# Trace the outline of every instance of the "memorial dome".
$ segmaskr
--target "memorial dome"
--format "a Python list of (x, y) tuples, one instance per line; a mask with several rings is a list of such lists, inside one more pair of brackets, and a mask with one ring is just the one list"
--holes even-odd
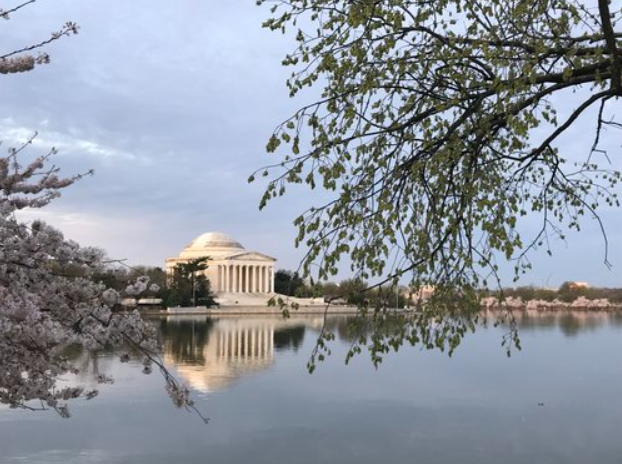
[(189, 251), (203, 251), (207, 252), (215, 250), (221, 251), (228, 250), (244, 250), (243, 246), (233, 238), (226, 234), (218, 232), (207, 232), (194, 239), (185, 249)]

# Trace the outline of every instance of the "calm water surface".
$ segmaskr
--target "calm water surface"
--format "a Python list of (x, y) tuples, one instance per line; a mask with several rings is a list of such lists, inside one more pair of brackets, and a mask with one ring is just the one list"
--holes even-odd
[(346, 463), (622, 463), (622, 314), (575, 314), (531, 315), (520, 317), (520, 332), (523, 349), (508, 359), (500, 346), (503, 328), (480, 329), (465, 340), (452, 359), (440, 353), (406, 348), (388, 357), (379, 370), (375, 370), (366, 356), (358, 356), (347, 368), (343, 362), (347, 341), (347, 318), (330, 319), (337, 335), (332, 356), (310, 376), (304, 368), (322, 321), (317, 318), (220, 318), (176, 317), (161, 320), (165, 363), (193, 389), (198, 406), (212, 420), (205, 426), (195, 415), (175, 408), (167, 397), (159, 374), (143, 375), (136, 363), (120, 364), (113, 353), (76, 357), (85, 372), (79, 381), (90, 386), (96, 372), (114, 375), (115, 385), (101, 387), (99, 398), (72, 403), (72, 419), (60, 419), (52, 412), (37, 413), (0, 409), (0, 463)]

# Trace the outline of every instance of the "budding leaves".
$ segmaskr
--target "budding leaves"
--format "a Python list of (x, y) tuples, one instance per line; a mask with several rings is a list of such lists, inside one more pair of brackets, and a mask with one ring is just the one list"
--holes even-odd
[[(413, 287), (429, 285), (444, 289), (430, 307), (431, 315), (411, 322), (419, 331), (410, 338), (423, 346), (444, 349), (452, 353), (464, 331), (428, 333), (431, 325), (457, 319), (450, 297), (468, 306), (478, 300), (473, 295), (483, 280), (497, 280), (500, 260), (509, 260), (515, 268), (515, 279), (530, 269), (528, 254), (544, 239), (564, 236), (564, 229), (580, 227), (582, 217), (594, 216), (601, 203), (619, 204), (613, 190), (620, 178), (617, 172), (605, 172), (598, 165), (588, 162), (573, 169), (566, 167), (557, 146), (559, 135), (577, 123), (558, 116), (556, 94), (588, 85), (595, 96), (593, 101), (564, 92), (564, 99), (577, 98), (575, 109), (609, 102), (608, 86), (613, 72), (599, 21), (583, 6), (571, 0), (519, 2), (510, 5), (490, 0), (479, 2), (423, 2), (412, 0), (385, 2), (355, 2), (336, 0), (329, 9), (321, 0), (294, 0), (280, 3), (267, 27), (278, 30), (297, 21), (295, 50), (285, 58), (294, 71), (287, 84), (293, 97), (306, 87), (317, 87), (319, 99), (309, 102), (278, 128), (267, 143), (267, 151), (280, 156), (281, 164), (269, 171), (273, 178), (261, 205), (283, 192), (287, 184), (305, 183), (312, 189), (323, 187), (330, 199), (305, 212), (295, 223), (299, 230), (297, 242), (308, 246), (304, 267), (317, 263), (330, 276), (347, 257), (356, 272), (379, 280), (399, 273)], [(372, 342), (374, 362), (379, 362), (387, 346), (397, 350), (400, 338), (409, 337), (400, 332), (396, 337)], [(534, 238), (520, 234), (524, 216), (542, 219), (542, 232)], [(589, 41), (584, 30), (596, 31)], [(580, 111), (575, 121), (585, 121)]]

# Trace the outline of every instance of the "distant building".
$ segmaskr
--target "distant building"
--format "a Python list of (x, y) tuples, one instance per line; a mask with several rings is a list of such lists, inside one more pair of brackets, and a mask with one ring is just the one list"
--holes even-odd
[(166, 272), (171, 274), (176, 265), (196, 258), (209, 257), (208, 267), (204, 273), (206, 277), (210, 282), (212, 290), (219, 295), (226, 294), (265, 294), (274, 293), (274, 267), (276, 259), (260, 253), (247, 250), (237, 241), (225, 234), (217, 232), (209, 232), (199, 236), (181, 251), (178, 257), (166, 259)]
[(163, 302), (164, 301), (160, 298), (142, 298), (138, 299), (137, 304), (140, 308), (140, 306), (147, 307), (153, 307), (162, 306)]
[(568, 283), (569, 289), (571, 290), (584, 289), (589, 288), (589, 284), (587, 282), (581, 281), (573, 281)]
[(138, 299), (132, 298), (126, 298), (121, 300), (121, 305), (127, 307), (158, 307), (162, 306), (163, 302), (162, 298), (142, 298)]
[(400, 294), (406, 298), (414, 302), (421, 300), (427, 300), (431, 298), (435, 291), (435, 287), (431, 285), (425, 285), (415, 290), (416, 289), (407, 288), (400, 291)]
[(431, 298), (435, 291), (435, 287), (431, 285), (424, 285), (419, 289), (418, 293), (418, 297), (422, 299), (427, 299)]

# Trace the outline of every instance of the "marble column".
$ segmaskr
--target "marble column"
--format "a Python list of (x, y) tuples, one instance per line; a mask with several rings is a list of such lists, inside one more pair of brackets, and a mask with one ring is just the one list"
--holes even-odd
[(231, 267), (228, 263), (226, 266), (227, 274), (227, 292), (231, 292), (232, 276)]
[(240, 293), (244, 293), (245, 291), (245, 267), (242, 265), (240, 265)]
[(274, 293), (275, 282), (274, 269), (273, 267), (270, 267), (270, 292), (273, 293)]
[(238, 267), (235, 265), (233, 265), (233, 292), (236, 293), (238, 292)]
[(235, 270), (233, 265), (231, 264), (229, 264), (230, 276), (230, 292), (235, 292)]
[(262, 266), (262, 293), (268, 293), (267, 290), (267, 268), (264, 266)]
[(228, 292), (233, 292), (234, 278), (233, 266), (230, 264), (227, 265), (228, 270), (228, 274), (229, 278), (228, 279)]

